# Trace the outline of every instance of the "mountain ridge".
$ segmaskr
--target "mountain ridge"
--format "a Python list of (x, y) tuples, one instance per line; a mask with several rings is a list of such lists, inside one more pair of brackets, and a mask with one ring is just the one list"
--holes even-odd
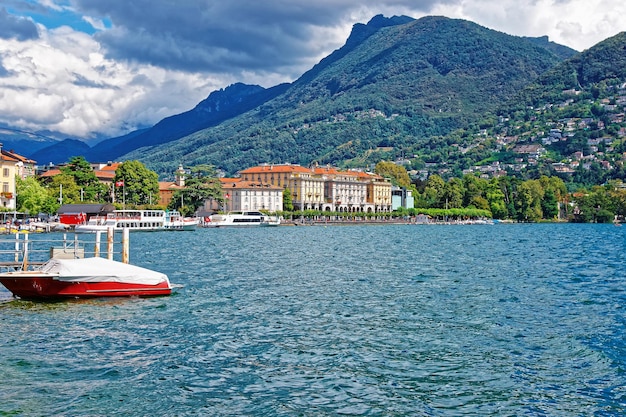
[[(442, 17), (427, 17), (396, 25), (381, 25), (379, 20), (374, 21), (377, 27), (356, 45), (350, 44), (347, 50), (338, 49), (289, 86), (284, 93), (248, 112), (208, 130), (199, 131), (169, 144), (167, 149), (142, 148), (123, 157), (149, 160), (155, 170), (164, 173), (172, 170), (172, 160), (188, 165), (211, 163), (231, 173), (246, 166), (262, 162), (323, 163), (337, 163), (377, 145), (382, 141), (405, 141), (409, 138), (444, 134), (476, 118), (476, 112), (493, 111), (497, 104), (562, 60), (558, 56), (526, 39), (498, 32), (467, 21)], [(383, 124), (379, 137), (371, 137), (378, 125)], [(370, 111), (380, 116), (384, 121), (365, 116)], [(391, 128), (387, 121), (398, 119)], [(399, 131), (394, 134), (385, 131), (395, 129)], [(355, 24), (357, 32), (364, 30)], [(347, 39), (360, 38), (358, 34)]]
[[(294, 82), (265, 89), (238, 83), (212, 93), (192, 110), (164, 119), (151, 128), (103, 141), (83, 153), (93, 161), (139, 159), (164, 176), (181, 163), (187, 165), (211, 163), (230, 173), (249, 165), (262, 162), (329, 163), (340, 164), (382, 144), (401, 148), (412, 142), (421, 143), (426, 136), (443, 135), (457, 128), (476, 122), (478, 113), (490, 113), (502, 102), (539, 75), (563, 60), (563, 56), (576, 51), (550, 42), (547, 38), (522, 38), (489, 29), (468, 21), (437, 16), (428, 16), (417, 20), (406, 16), (385, 17), (377, 14), (366, 24), (355, 24), (345, 44), (323, 59)], [(211, 114), (211, 99), (236, 100), (242, 96), (249, 98), (213, 119), (198, 118), (199, 114)], [(52, 155), (54, 146), (36, 155)]]

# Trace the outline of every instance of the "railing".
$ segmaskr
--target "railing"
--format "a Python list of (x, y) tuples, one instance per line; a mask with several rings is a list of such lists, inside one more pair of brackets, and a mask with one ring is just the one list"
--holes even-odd
[[(80, 235), (84, 237), (95, 236), (95, 240), (90, 242), (79, 240), (76, 234), (69, 237), (67, 233), (62, 234), (62, 239), (30, 238), (28, 233), (16, 233), (14, 238), (0, 239), (0, 271), (13, 270), (28, 270), (43, 264), (52, 258), (74, 259), (88, 257), (101, 257), (102, 232), (97, 232), (92, 235)], [(114, 233), (112, 227), (106, 234), (106, 258), (113, 260), (115, 255), (121, 255), (121, 262), (128, 263), (129, 257), (129, 229), (123, 230), (121, 244), (121, 250), (115, 251)]]

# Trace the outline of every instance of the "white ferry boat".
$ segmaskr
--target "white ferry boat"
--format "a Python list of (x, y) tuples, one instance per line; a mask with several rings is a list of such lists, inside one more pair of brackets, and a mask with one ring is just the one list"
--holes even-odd
[(199, 220), (194, 218), (185, 218), (177, 211), (151, 210), (116, 210), (104, 216), (93, 216), (84, 224), (78, 225), (74, 228), (76, 233), (93, 233), (98, 231), (102, 231), (106, 232), (110, 227), (116, 230), (128, 229), (132, 231), (149, 231), (172, 230), (195, 230), (199, 223)]
[(280, 219), (276, 216), (270, 216), (257, 211), (242, 211), (238, 212), (229, 212), (226, 214), (217, 214), (205, 217), (202, 226), (212, 228), (219, 227), (244, 227), (267, 226), (276, 226), (280, 225)]

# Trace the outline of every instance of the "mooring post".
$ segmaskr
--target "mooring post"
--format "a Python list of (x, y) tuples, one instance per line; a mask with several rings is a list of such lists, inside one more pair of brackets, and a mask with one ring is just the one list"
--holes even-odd
[(99, 257), (100, 255), (100, 249), (101, 235), (101, 231), (96, 231), (95, 243), (94, 252), (94, 257)]
[(25, 271), (28, 269), (28, 234), (24, 234), (24, 249), (22, 266), (22, 270)]
[(107, 256), (109, 260), (113, 260), (113, 253), (114, 233), (114, 228), (110, 226), (107, 230)]
[(14, 258), (15, 263), (18, 263), (19, 261), (19, 253), (20, 249), (19, 236), (21, 234), (17, 233), (16, 232), (15, 239), (16, 237), (15, 248), (15, 260)]
[(128, 264), (129, 262), (129, 236), (130, 232), (129, 228), (124, 228), (123, 230), (122, 243), (122, 262)]

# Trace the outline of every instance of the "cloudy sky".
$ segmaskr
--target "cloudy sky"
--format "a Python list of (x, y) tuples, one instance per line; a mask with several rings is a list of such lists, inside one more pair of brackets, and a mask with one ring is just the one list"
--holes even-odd
[(619, 0), (321, 0), (314, 1), (284, 0), (1, 0), (0, 5), (0, 122), (28, 131), (51, 130), (68, 136), (87, 139), (104, 135), (111, 137), (153, 124), (165, 117), (191, 109), (211, 92), (238, 81), (267, 87), (294, 80), (324, 57), (343, 45), (355, 23), (366, 23), (375, 15), (405, 15), (417, 18), (427, 15), (439, 15), (470, 20), (489, 28), (515, 35), (532, 36), (548, 35), (551, 40), (581, 51), (626, 29), (626, 2)]

